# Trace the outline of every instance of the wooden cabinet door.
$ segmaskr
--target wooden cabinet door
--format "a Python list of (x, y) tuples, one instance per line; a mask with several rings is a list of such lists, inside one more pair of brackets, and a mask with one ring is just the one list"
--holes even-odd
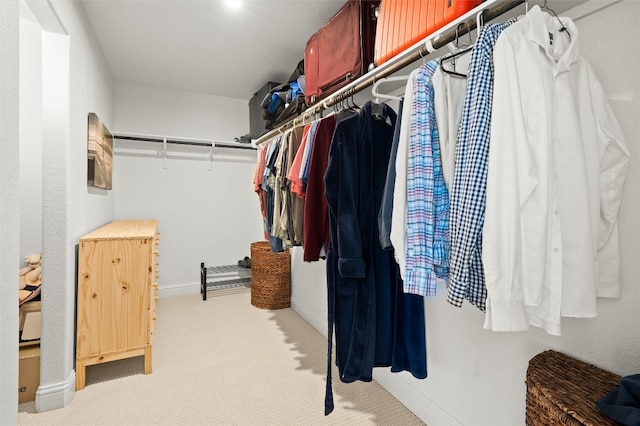
[(79, 252), (78, 291), (77, 358), (99, 354), (106, 354), (146, 346), (149, 342), (149, 324), (150, 294), (149, 277), (151, 257), (151, 239), (112, 239), (108, 240), (81, 241)]

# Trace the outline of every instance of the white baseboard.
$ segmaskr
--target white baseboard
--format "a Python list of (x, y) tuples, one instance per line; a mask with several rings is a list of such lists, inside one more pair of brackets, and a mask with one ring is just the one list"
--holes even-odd
[(328, 325), (326, 317), (323, 319), (313, 314), (296, 301), (297, 300), (291, 299), (291, 308), (303, 318), (307, 322), (314, 328), (319, 332), (326, 338), (328, 335)]
[(374, 369), (374, 380), (377, 382), (404, 405), (425, 423), (430, 426), (455, 426), (462, 425), (462, 423), (428, 397), (422, 392), (411, 385), (411, 381), (419, 380), (414, 378), (407, 373), (392, 373), (388, 370)]
[[(450, 426), (463, 424), (418, 390), (411, 386), (410, 382), (416, 379), (405, 374), (393, 373), (387, 370), (378, 369), (374, 369), (374, 379), (383, 387), (424, 422), (431, 426), (445, 425)], [(326, 318), (321, 318), (315, 315), (296, 300), (292, 299), (290, 307), (314, 328), (324, 336), (327, 337), (328, 333), (328, 326)]]
[(76, 377), (75, 371), (73, 369), (69, 376), (65, 381), (46, 385), (40, 385), (36, 392), (36, 412), (43, 412), (61, 408), (69, 404), (73, 398), (75, 393)]

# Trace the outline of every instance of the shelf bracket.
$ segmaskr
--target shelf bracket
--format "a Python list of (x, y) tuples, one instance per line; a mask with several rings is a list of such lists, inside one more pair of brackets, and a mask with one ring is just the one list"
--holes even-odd
[(163, 138), (163, 169), (167, 169), (167, 165), (166, 165), (168, 157), (167, 146), (167, 137)]
[(209, 164), (208, 171), (212, 171), (213, 167), (213, 160), (214, 154), (215, 142), (212, 142), (209, 150), (209, 154), (208, 158), (209, 160)]

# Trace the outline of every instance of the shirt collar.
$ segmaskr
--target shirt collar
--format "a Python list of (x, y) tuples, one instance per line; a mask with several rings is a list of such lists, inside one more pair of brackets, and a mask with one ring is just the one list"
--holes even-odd
[[(529, 40), (534, 43), (538, 44), (543, 50), (548, 51), (549, 45), (549, 41), (547, 21), (544, 13), (537, 4), (528, 12), (526, 16), (529, 21)], [(564, 17), (559, 18), (571, 36), (571, 42), (565, 51), (557, 62), (557, 71), (566, 71), (570, 69), (571, 65), (578, 61), (579, 57), (579, 33), (575, 24), (570, 18)], [(557, 18), (553, 17), (554, 21)]]

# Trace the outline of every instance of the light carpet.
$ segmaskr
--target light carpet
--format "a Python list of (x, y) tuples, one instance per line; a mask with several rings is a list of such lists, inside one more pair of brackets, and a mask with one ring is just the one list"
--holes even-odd
[[(271, 311), (255, 308), (250, 303), (250, 291), (234, 290), (209, 292), (208, 301), (202, 301), (199, 294), (159, 299), (153, 350), (153, 373), (143, 375), (143, 358), (139, 357), (88, 367), (86, 375), (86, 388), (76, 392), (70, 404), (63, 408), (36, 414), (34, 402), (19, 405), (18, 421), (20, 425), (423, 425), (419, 419), (378, 384), (358, 382), (346, 384), (334, 379), (335, 411), (324, 417), (324, 402), (326, 359), (326, 339), (290, 308)], [(333, 377), (339, 377), (334, 367)]]

